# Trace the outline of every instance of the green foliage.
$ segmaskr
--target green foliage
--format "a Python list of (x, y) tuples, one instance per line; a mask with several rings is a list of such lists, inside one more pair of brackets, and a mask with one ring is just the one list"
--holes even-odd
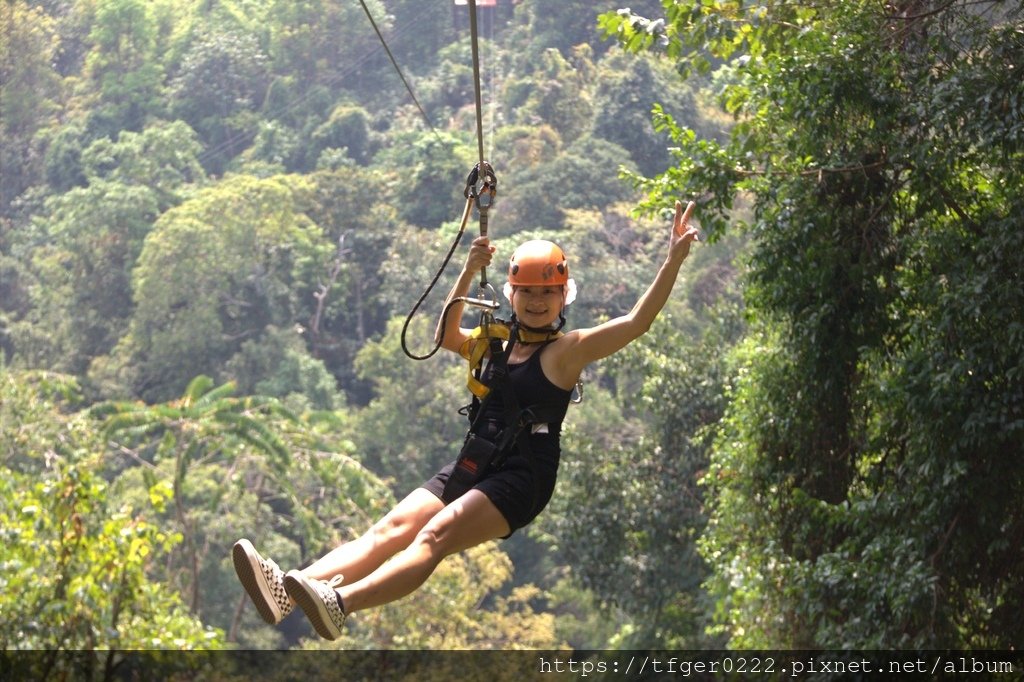
[[(182, 537), (165, 531), (131, 506), (118, 504), (96, 472), (96, 462), (102, 450), (99, 434), (85, 414), (67, 414), (77, 390), (70, 379), (52, 374), (15, 374), (0, 370), (0, 438), (4, 443), (3, 474), (0, 478), (0, 568), (0, 602), (4, 614), (0, 634), (4, 648), (63, 650), (126, 650), (144, 648), (200, 649), (223, 647), (223, 633), (206, 627), (188, 613), (177, 593), (150, 579), (149, 571)], [(43, 669), (59, 663), (55, 657), (39, 662)]]
[(260, 340), (243, 342), (240, 350), (225, 366), (225, 374), (231, 378), (243, 394), (255, 394), (281, 398), (287, 403), (315, 410), (330, 410), (341, 406), (343, 401), (335, 384), (335, 379), (327, 370), (323, 362), (310, 356), (302, 339), (294, 330), (281, 330), (269, 326)]
[(198, 159), (201, 149), (192, 129), (180, 121), (166, 122), (154, 121), (139, 133), (122, 131), (115, 142), (101, 137), (84, 149), (81, 156), (82, 173), (88, 185), (103, 181), (148, 188), (156, 195), (158, 211), (162, 212), (181, 202), (184, 188), (189, 185), (201, 183), (206, 178)]
[[(356, 368), (360, 376), (373, 386), (374, 399), (357, 416), (361, 462), (390, 479), (397, 496), (401, 497), (428, 479), (442, 466), (455, 459), (469, 425), (456, 411), (470, 400), (466, 387), (466, 365), (446, 353), (424, 362), (410, 362), (401, 351), (398, 341), (403, 320), (395, 317), (388, 325), (388, 331), (380, 341), (367, 343), (356, 358)], [(433, 321), (419, 315), (409, 329), (409, 341), (415, 352), (426, 352), (416, 341), (422, 339), (422, 346), (432, 339)]]
[(32, 253), (32, 261), (27, 268), (34, 276), (27, 280), (32, 306), (25, 318), (12, 327), (12, 337), (16, 351), (30, 366), (42, 366), (82, 374), (92, 358), (110, 351), (116, 343), (132, 310), (129, 283), (130, 269), (141, 249), (142, 241), (158, 212), (158, 199), (149, 188), (105, 181), (100, 181), (51, 199), (49, 220), (40, 222), (40, 232), (47, 231), (48, 244), (38, 246)]
[(712, 522), (703, 540), (723, 631), (740, 647), (846, 648), (1011, 646), (1021, 638), (1020, 622), (1006, 608), (1021, 595), (1022, 580), (1009, 567), (1020, 562), (1020, 477), (1011, 459), (1019, 455), (1024, 397), (1012, 378), (1020, 365), (1020, 244), (1022, 179), (1018, 107), (1023, 85), (1003, 78), (1023, 65), (1019, 7), (987, 2), (983, 11), (958, 5), (896, 7), (854, 2), (763, 7), (677, 0), (665, 3), (666, 21), (651, 21), (623, 11), (602, 17), (604, 30), (632, 49), (662, 48), (686, 73), (724, 62), (720, 104), (738, 120), (727, 141), (707, 140), (663, 113), (656, 125), (674, 138), (678, 165), (655, 179), (636, 181), (651, 192), (648, 209), (659, 209), (679, 194), (700, 196), (702, 223), (715, 239), (723, 234), (736, 196), (752, 196), (755, 219), (749, 227), (754, 240), (747, 291), (753, 332), (732, 360), (737, 379), (707, 477)]
[[(401, 220), (422, 228), (433, 229), (459, 214), (465, 203), (464, 191), (467, 176), (475, 164), (472, 148), (456, 135), (413, 132), (399, 132), (394, 137), (394, 146), (382, 151), (377, 161), (383, 168), (398, 175), (400, 182), (396, 189), (395, 202)], [(426, 202), (427, 197), (436, 198)]]
[(557, 49), (551, 48), (544, 51), (538, 64), (531, 70), (523, 74), (521, 81), (512, 81), (507, 87), (505, 107), (514, 113), (516, 123), (531, 125), (548, 124), (565, 139), (574, 139), (588, 132), (588, 124), (592, 114), (586, 77), (592, 68), (588, 53), (578, 53), (574, 63), (565, 58)]
[(223, 169), (225, 159), (233, 158), (247, 146), (258, 120), (255, 113), (263, 101), (269, 82), (268, 59), (254, 35), (214, 29), (195, 37), (169, 85), (174, 112), (200, 134), (207, 147), (204, 157), (206, 166)]
[[(394, 176), (377, 171), (366, 171), (356, 166), (321, 172), (310, 176), (315, 184), (314, 203), (309, 214), (324, 231), (326, 239), (335, 246), (332, 258), (316, 275), (316, 286), (312, 296), (316, 303), (308, 318), (301, 321), (311, 354), (325, 364), (350, 399), (362, 404), (366, 401), (365, 383), (357, 378), (353, 360), (360, 348), (371, 338), (380, 334), (399, 301), (402, 306), (408, 305), (409, 294), (403, 278), (415, 270), (412, 258), (402, 259), (403, 267), (394, 266), (398, 258), (392, 251), (409, 243), (415, 230), (403, 224), (398, 217), (398, 207), (391, 203), (376, 201), (377, 193), (394, 182)], [(419, 285), (427, 275), (421, 274), (407, 281)]]
[[(531, 45), (535, 50), (550, 47), (566, 48), (586, 44), (595, 49), (608, 49), (608, 44), (601, 41), (597, 30), (599, 16), (604, 12), (616, 9), (621, 4), (611, 0), (524, 0), (522, 10), (517, 21), (527, 22)], [(630, 5), (638, 12), (652, 12), (660, 9), (658, 0), (639, 0)]]
[(252, 537), (287, 565), (300, 565), (304, 552), (318, 554), (325, 543), (334, 545), (361, 532), (371, 519), (381, 515), (390, 499), (381, 483), (346, 454), (352, 447), (328, 433), (338, 426), (335, 420), (312, 413), (304, 421), (287, 411), (277, 400), (263, 397), (235, 398), (233, 384), (217, 386), (206, 376), (195, 377), (180, 400), (150, 406), (134, 403), (113, 403), (94, 407), (91, 413), (104, 419), (103, 432), (124, 465), (130, 467), (118, 476), (117, 490), (130, 500), (146, 489), (160, 527), (172, 529), (184, 539), (181, 547), (171, 552), (161, 569), (162, 577), (186, 597), (191, 611), (229, 632), (234, 640), (251, 641), (248, 631), (258, 619), (243, 625), (241, 605), (247, 597), (239, 591), (227, 548), (240, 536)]
[(0, 81), (3, 91), (0, 100), (0, 211), (4, 211), (17, 196), (37, 181), (41, 170), (36, 148), (31, 142), (35, 134), (52, 116), (55, 101), (59, 94), (59, 79), (52, 66), (58, 46), (55, 36), (54, 20), (41, 9), (21, 0), (5, 4), (0, 14)]
[(157, 13), (158, 9), (140, 0), (97, 0), (95, 12), (89, 38), (93, 46), (86, 58), (85, 69), (96, 87), (101, 103), (91, 111), (89, 127), (98, 135), (112, 136), (122, 129), (138, 131), (143, 127), (146, 117), (156, 110), (163, 78), (162, 64), (157, 60), (156, 50), (158, 37)]
[(345, 150), (350, 158), (361, 164), (366, 164), (372, 155), (372, 150), (369, 126), (370, 122), (368, 113), (361, 107), (340, 105), (334, 109), (326, 122), (316, 129), (312, 135), (314, 150), (308, 155), (312, 158), (318, 158), (326, 149)]
[(147, 238), (133, 275), (133, 295), (137, 310), (121, 349), (135, 368), (134, 388), (146, 397), (165, 398), (198, 370), (219, 377), (221, 365), (239, 351), (244, 340), (260, 337), (268, 326), (285, 327), (292, 325), (313, 293), (300, 285), (310, 281), (325, 258), (326, 245), (322, 242), (322, 231), (304, 214), (309, 198), (309, 184), (297, 178), (284, 176), (263, 180), (240, 176), (198, 193), (193, 199), (163, 214)]
[(656, 104), (680, 120), (696, 121), (693, 87), (674, 82), (677, 76), (665, 63), (653, 58), (638, 58), (614, 52), (599, 64), (598, 86), (594, 97), (603, 104), (594, 113), (594, 134), (615, 143), (628, 150), (632, 161), (643, 175), (648, 177), (664, 171), (671, 163), (667, 140), (655, 131), (651, 114)]
[[(618, 178), (619, 165), (633, 166), (626, 161), (628, 155), (624, 149), (615, 144), (596, 137), (584, 136), (567, 146), (564, 153), (545, 160), (514, 175), (511, 180), (517, 188), (515, 195), (505, 199), (501, 205), (500, 219), (507, 232), (514, 233), (524, 229), (557, 229), (565, 224), (566, 212), (571, 209), (595, 209), (631, 199), (635, 196), (629, 187)], [(582, 178), (586, 181), (566, 184), (566, 178)]]

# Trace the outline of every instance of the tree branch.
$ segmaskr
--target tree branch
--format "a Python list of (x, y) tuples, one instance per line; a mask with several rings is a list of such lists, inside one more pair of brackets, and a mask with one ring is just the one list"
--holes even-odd
[(320, 283), (317, 290), (313, 295), (317, 302), (316, 309), (310, 323), (310, 330), (314, 350), (319, 348), (320, 325), (328, 294), (335, 283), (343, 267), (345, 256), (352, 250), (344, 248), (344, 242), (348, 233), (346, 232), (339, 237), (335, 258), (330, 271), (327, 283)]

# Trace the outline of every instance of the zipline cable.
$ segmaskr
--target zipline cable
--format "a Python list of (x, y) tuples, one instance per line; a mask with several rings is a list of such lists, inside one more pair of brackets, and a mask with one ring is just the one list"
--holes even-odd
[[(476, 170), (482, 186), (476, 191), (475, 182), (473, 190), (476, 195), (476, 202), (479, 214), (479, 234), (483, 237), (488, 236), (488, 210), (493, 200), (497, 183), (493, 170), (484, 157), (483, 113), (480, 72), (479, 39), (476, 5), (476, 0), (468, 0), (474, 85), (477, 141), (479, 161)], [(481, 268), (480, 290), (481, 296), (489, 286), (487, 279), (486, 268)], [(482, 314), (482, 324), (486, 324), (489, 312), (485, 310)]]
[(479, 52), (478, 43), (478, 32), (476, 6), (475, 0), (468, 0), (471, 42), (475, 97), (476, 126), (479, 162), (482, 169), (485, 162), (484, 151), (484, 145), (482, 105)]
[[(330, 75), (322, 83), (327, 86), (332, 86), (341, 82), (354, 73), (358, 72), (362, 66), (375, 56), (378, 50), (387, 47), (385, 42), (380, 45), (363, 50), (358, 58), (348, 63), (345, 68)], [(204, 150), (197, 158), (203, 164), (250, 138), (254, 138), (257, 133), (247, 130), (243, 130), (232, 134), (222, 141)], [(395, 27), (392, 33), (399, 38), (420, 25), (424, 15), (436, 10), (437, 4), (426, 3), (420, 12), (408, 18), (405, 23)], [(275, 119), (289, 112), (309, 100), (313, 95), (312, 91), (292, 98), (281, 106), (264, 112), (266, 118)], [(427, 124), (431, 125), (428, 117)]]
[(408, 80), (405, 77), (394, 56), (371, 14), (364, 0), (359, 0), (362, 7), (391, 63), (427, 125), (440, 142), (441, 140), (440, 134), (433, 124), (426, 112), (420, 103)]

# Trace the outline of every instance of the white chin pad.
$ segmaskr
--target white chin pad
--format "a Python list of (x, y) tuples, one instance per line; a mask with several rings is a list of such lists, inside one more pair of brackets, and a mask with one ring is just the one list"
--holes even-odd
[[(573, 278), (569, 278), (565, 287), (564, 300), (564, 305), (568, 305), (574, 302), (577, 296), (577, 286)], [(512, 301), (513, 286), (510, 282), (506, 281), (503, 288), (503, 293), (507, 300)]]

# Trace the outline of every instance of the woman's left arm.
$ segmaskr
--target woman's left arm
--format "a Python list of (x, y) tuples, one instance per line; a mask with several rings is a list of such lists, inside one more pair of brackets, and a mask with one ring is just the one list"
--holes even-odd
[(696, 205), (691, 200), (684, 211), (681, 203), (677, 200), (667, 256), (659, 268), (653, 281), (629, 313), (588, 329), (575, 330), (559, 340), (558, 361), (560, 378), (566, 381), (573, 376), (577, 378), (586, 365), (615, 353), (648, 331), (670, 295), (682, 264), (689, 254), (691, 243), (698, 239), (698, 229), (688, 224)]

